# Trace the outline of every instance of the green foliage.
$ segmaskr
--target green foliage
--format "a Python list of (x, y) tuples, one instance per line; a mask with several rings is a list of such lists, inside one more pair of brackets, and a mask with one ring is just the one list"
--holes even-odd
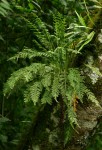
[[(89, 28), (91, 19), (88, 24), (89, 18), (92, 13), (94, 17), (93, 9), (96, 7), (101, 9), (101, 3), (95, 0), (87, 1), (86, 3), (89, 15), (87, 18), (87, 14), (85, 4), (79, 0), (75, 1), (76, 0), (48, 0), (41, 1), (43, 0), (25, 0), (15, 0), (11, 1), (1, 0), (0, 3), (0, 45), (1, 47), (0, 54), (0, 106), (1, 114), (9, 118), (11, 121), (5, 121), (0, 123), (1, 130), (0, 139), (0, 149), (15, 149), (16, 145), (20, 144), (24, 131), (26, 134), (26, 130), (32, 123), (32, 118), (36, 117), (35, 112), (39, 110), (37, 106), (42, 104), (42, 106), (48, 106), (47, 103), (50, 104), (49, 108), (50, 108), (55, 107), (57, 113), (56, 115), (58, 120), (57, 127), (48, 120), (47, 128), (49, 125), (50, 134), (49, 132), (46, 138), (47, 140), (49, 135), (50, 140), (52, 140), (52, 144), (56, 144), (59, 140), (58, 133), (59, 131), (58, 126), (60, 118), (59, 114), (61, 107), (60, 109), (59, 97), (61, 97), (64, 102), (65, 112), (65, 120), (64, 121), (68, 123), (65, 129), (65, 144), (70, 140), (72, 133), (73, 127), (70, 131), (69, 119), (71, 125), (77, 124), (77, 116), (75, 110), (74, 102), (76, 95), (82, 103), (85, 94), (93, 102), (97, 103), (95, 98), (91, 92), (86, 86), (84, 81), (83, 74), (80, 73), (80, 69), (75, 68), (77, 59), (80, 54), (83, 53), (83, 49), (87, 54), (87, 44), (93, 39), (94, 33)], [(41, 118), (38, 118), (38, 122), (40, 123), (35, 137), (38, 137), (37, 145), (41, 136), (42, 141), (45, 140), (41, 129), (41, 132), (39, 127), (43, 126), (42, 122), (47, 122), (43, 119), (47, 118), (42, 116)], [(3, 95), (3, 83), (8, 79), (7, 83), (4, 86), (4, 98)], [(14, 63), (6, 61), (9, 57)], [(54, 149), (51, 144), (48, 149)], [(49, 111), (43, 111), (46, 115)], [(22, 92), (24, 96), (24, 100), (23, 101)], [(29, 142), (25, 144), (29, 146)], [(47, 146), (42, 149), (47, 149)], [(22, 141), (22, 148), (24, 143)], [(29, 136), (30, 137), (32, 141), (32, 136)], [(32, 106), (34, 102), (35, 106)], [(38, 136), (38, 130), (40, 135)], [(24, 139), (27, 139), (27, 135)], [(54, 106), (57, 105), (58, 108)], [(53, 111), (51, 110), (49, 114)], [(55, 119), (53, 116), (53, 120)], [(36, 123), (36, 119), (34, 123)]]
[[(86, 31), (81, 29), (81, 28), (78, 24), (73, 26), (69, 27), (67, 33), (67, 25), (65, 19), (62, 15), (58, 13), (54, 18), (54, 35), (50, 34), (44, 23), (35, 14), (35, 24), (31, 23), (28, 19), (24, 19), (30, 28), (36, 35), (40, 43), (36, 40), (37, 43), (40, 48), (38, 52), (36, 49), (25, 49), (10, 59), (10, 60), (27, 59), (25, 58), (33, 59), (31, 65), (20, 69), (14, 72), (8, 80), (4, 88), (4, 96), (8, 95), (15, 90), (19, 89), (23, 86), (25, 85), (26, 87), (26, 91), (25, 89), (24, 96), (25, 102), (31, 100), (34, 102), (34, 106), (38, 101), (39, 103), (40, 97), (42, 103), (47, 103), (51, 104), (51, 98), (53, 101), (53, 99), (58, 102), (58, 98), (61, 94), (61, 96), (65, 103), (67, 107), (67, 114), (70, 121), (71, 125), (76, 124), (77, 124), (76, 114), (74, 110), (75, 109), (73, 105), (74, 101), (74, 96), (76, 96), (82, 101), (85, 94), (87, 95), (89, 99), (97, 105), (99, 105), (98, 102), (93, 94), (85, 85), (84, 80), (80, 73), (80, 70), (76, 68), (72, 68), (74, 67), (74, 61), (79, 52), (80, 51), (81, 51), (84, 46), (90, 42), (93, 36), (93, 32), (92, 32), (88, 35)], [(41, 59), (40, 63), (37, 63), (36, 61), (37, 57)], [(81, 34), (84, 32), (84, 35)], [(48, 96), (49, 98), (46, 97)]]
[(0, 15), (4, 16), (2, 17), (7, 17), (8, 13), (8, 11), (12, 11), (11, 10), (9, 3), (5, 0), (1, 0), (0, 5)]
[(8, 122), (10, 121), (8, 118), (4, 117), (0, 117), (0, 131), (1, 129), (0, 136), (0, 149), (4, 149), (7, 147), (5, 146), (8, 142), (8, 136), (6, 135), (7, 131)]

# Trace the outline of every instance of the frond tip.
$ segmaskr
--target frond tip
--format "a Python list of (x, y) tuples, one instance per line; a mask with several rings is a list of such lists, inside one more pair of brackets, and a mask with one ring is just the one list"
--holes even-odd
[(93, 93), (88, 89), (86, 89), (85, 92), (88, 98), (91, 102), (95, 103), (96, 106), (101, 107), (98, 101)]

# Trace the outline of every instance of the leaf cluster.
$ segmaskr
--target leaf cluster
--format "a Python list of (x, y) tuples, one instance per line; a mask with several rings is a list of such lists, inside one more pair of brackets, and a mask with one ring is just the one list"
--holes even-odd
[[(54, 33), (52, 34), (49, 32), (44, 22), (36, 15), (34, 15), (35, 20), (35, 24), (34, 24), (27, 19), (25, 17), (24, 19), (33, 33), (35, 34), (38, 40), (33, 39), (35, 40), (33, 42), (37, 44), (38, 49), (37, 51), (36, 47), (33, 49), (27, 48), (23, 49), (23, 51), (10, 58), (10, 60), (27, 59), (25, 58), (32, 59), (32, 62), (30, 66), (27, 66), (18, 70), (13, 73), (6, 83), (4, 87), (4, 96), (8, 96), (13, 92), (20, 88), (25, 86), (26, 87), (24, 91), (24, 98), (25, 102), (32, 100), (34, 104), (35, 105), (40, 102), (44, 104), (48, 103), (51, 104), (54, 99), (57, 103), (58, 101), (58, 97), (61, 96), (67, 108), (66, 111), (66, 115), (67, 113), (71, 125), (76, 124), (77, 124), (76, 114), (74, 110), (74, 97), (78, 97), (82, 103), (85, 94), (87, 95), (88, 99), (95, 103), (96, 105), (100, 105), (99, 104), (94, 95), (85, 85), (84, 81), (84, 77), (81, 74), (79, 69), (75, 68), (74, 67), (74, 61), (77, 57), (78, 54), (81, 53), (82, 48), (91, 41), (92, 37), (93, 39), (94, 32), (89, 33), (88, 35), (86, 28), (83, 23), (82, 19), (77, 13), (80, 23), (84, 26), (81, 26), (77, 24), (71, 24), (68, 29), (67, 27), (66, 20), (59, 12), (58, 14), (53, 16), (54, 28)], [(40, 62), (36, 62), (37, 58), (39, 58), (42, 60)]]

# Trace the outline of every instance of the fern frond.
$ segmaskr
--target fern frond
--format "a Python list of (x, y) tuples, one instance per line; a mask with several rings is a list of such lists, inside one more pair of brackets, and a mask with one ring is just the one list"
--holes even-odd
[(69, 85), (68, 89), (66, 93), (66, 96), (67, 100), (65, 102), (66, 105), (70, 111), (68, 111), (68, 115), (69, 119), (71, 125), (76, 124), (78, 125), (75, 111), (77, 110), (76, 105), (76, 95), (78, 99), (82, 102), (83, 102), (83, 99), (84, 95), (87, 95), (88, 99), (92, 102), (93, 102), (98, 106), (100, 106), (99, 103), (93, 93), (85, 86), (84, 79), (81, 75), (78, 69), (75, 68), (71, 69), (73, 68), (69, 69), (68, 79), (69, 83)]
[(43, 87), (41, 83), (42, 82), (35, 82), (34, 85), (33, 84), (30, 88), (30, 90), (31, 99), (33, 102), (35, 106), (38, 101)]
[(100, 105), (94, 94), (88, 89), (86, 89), (85, 92), (88, 98), (91, 102), (95, 103), (96, 106), (100, 107)]
[(98, 107), (99, 105), (99, 103), (93, 93), (86, 87), (84, 82), (84, 78), (81, 76), (79, 71), (75, 69), (70, 69), (72, 70), (69, 70), (68, 80), (69, 80), (70, 85), (73, 89), (73, 90), (76, 94), (80, 100), (82, 102), (84, 95), (87, 95), (88, 99), (92, 102), (94, 102)]
[(74, 68), (71, 68), (69, 69), (68, 78), (70, 85), (71, 86), (74, 88), (80, 83), (83, 82), (83, 78), (80, 73), (78, 69)]
[(36, 22), (40, 29), (41, 29), (45, 36), (47, 41), (50, 42), (50, 34), (45, 24), (41, 19), (36, 16)]
[(33, 102), (35, 106), (38, 101), (41, 93), (41, 92), (43, 88), (42, 84), (40, 83), (42, 82), (35, 82), (33, 85), (29, 86), (28, 87), (24, 94), (24, 99), (26, 103), (29, 99), (33, 101)]
[(87, 88), (84, 83), (84, 79), (82, 75), (81, 77), (80, 71), (77, 69), (72, 68), (74, 69), (69, 69), (68, 79), (71, 87), (73, 88), (73, 92), (77, 95), (81, 102), (82, 102), (83, 98), (84, 94), (85, 96), (85, 91)]
[(46, 48), (40, 43), (35, 39), (33, 41), (34, 45), (37, 49), (42, 51), (46, 51)]
[(59, 76), (59, 85), (60, 93), (64, 99), (65, 96), (66, 98), (66, 90), (68, 90), (68, 88), (67, 86), (65, 90), (65, 77), (63, 73), (62, 72)]
[(72, 107), (73, 101), (73, 96), (75, 93), (75, 91), (73, 87), (69, 86), (65, 94), (66, 94), (67, 100), (66, 102), (65, 100), (65, 102), (68, 107), (68, 104), (71, 108)]
[(79, 83), (76, 88), (76, 93), (78, 97), (78, 100), (79, 98), (81, 102), (83, 102), (83, 98), (85, 94), (85, 92), (87, 88), (84, 84), (85, 83)]
[[(94, 94), (85, 86), (84, 82), (84, 78), (81, 76), (79, 71), (75, 69), (71, 69), (69, 72), (68, 78), (69, 80), (70, 85), (73, 89), (73, 90), (76, 94), (80, 100), (82, 102), (84, 95), (87, 95), (88, 99), (92, 102), (96, 104), (98, 107), (99, 105), (99, 103)], [(69, 97), (69, 94), (68, 95)], [(71, 99), (71, 96), (70, 97)]]
[(24, 59), (28, 58), (31, 59), (37, 57), (44, 57), (48, 58), (52, 57), (53, 58), (55, 54), (54, 53), (49, 51), (47, 52), (39, 52), (35, 50), (27, 49), (28, 48), (25, 49), (21, 52), (20, 52), (14, 56), (9, 59), (10, 60), (18, 60), (20, 58)]
[(39, 17), (35, 15), (34, 17), (35, 19), (35, 24), (29, 21), (28, 19), (24, 18), (23, 18), (29, 27), (35, 34), (42, 44), (43, 44), (48, 50), (50, 46), (51, 48), (50, 34), (47, 28), (46, 27), (46, 26), (43, 21), (39, 18), (37, 18)]
[(28, 85), (26, 90), (25, 90), (23, 94), (24, 98), (24, 102), (26, 103), (30, 101), (31, 101), (30, 92), (30, 85)]
[[(17, 54), (10, 58), (8, 59), (11, 60), (18, 60), (20, 58), (26, 59), (27, 58), (31, 59), (33, 57), (34, 53), (34, 51), (33, 51), (30, 49), (25, 49), (21, 52), (18, 52)], [(36, 53), (37, 52), (35, 52), (35, 53)], [(36, 56), (36, 55), (35, 54), (35, 56)]]
[(55, 100), (57, 100), (57, 99), (59, 95), (59, 91), (60, 93), (59, 88), (60, 90), (59, 85), (59, 76), (58, 75), (54, 75), (52, 86), (52, 93), (51, 93)]
[[(43, 85), (44, 81), (43, 83), (42, 81), (45, 77), (47, 73), (48, 74), (51, 74), (53, 72), (53, 68), (49, 66), (47, 66), (45, 65), (43, 69), (39, 70), (39, 76), (41, 77), (41, 81)], [(47, 79), (45, 79), (45, 80), (46, 80)], [(50, 81), (50, 80), (49, 79), (49, 81)]]
[(59, 13), (55, 16), (53, 16), (54, 20), (55, 36), (56, 35), (58, 41), (64, 39), (65, 29), (66, 25), (65, 21), (65, 17), (64, 19), (63, 16)]
[(66, 92), (66, 96), (67, 100), (66, 98), (65, 103), (67, 107), (67, 113), (69, 121), (71, 125), (72, 126), (76, 124), (77, 125), (78, 125), (76, 112), (75, 111), (76, 107), (75, 109), (74, 103), (75, 93), (76, 95), (75, 90), (73, 87), (69, 86), (68, 90)]
[(52, 97), (50, 91), (47, 91), (47, 89), (44, 93), (42, 98), (41, 99), (41, 103), (44, 104), (49, 103), (47, 104), (52, 104)]
[(68, 110), (67, 114), (68, 112), (68, 118), (72, 127), (74, 126), (72, 125), (78, 125), (77, 116), (75, 112), (74, 112), (72, 107), (69, 107), (67, 108)]
[(42, 80), (41, 81), (41, 82), (46, 89), (48, 90), (50, 88), (51, 84), (51, 73), (47, 73), (49, 74), (45, 74)]
[(38, 63), (32, 63), (30, 66), (22, 68), (18, 70), (13, 73), (12, 74), (11, 76), (6, 83), (4, 87), (4, 92), (3, 90), (4, 94), (5, 95), (6, 95), (12, 91), (12, 89), (17, 88), (19, 88), (21, 84), (21, 86), (22, 86), (27, 83), (33, 80), (35, 76), (36, 74), (37, 76), (37, 74), (40, 70), (44, 70), (45, 66), (44, 64)]
[(90, 34), (89, 33), (85, 39), (85, 36), (83, 41), (85, 42), (81, 43), (80, 42), (80, 47), (78, 49), (79, 53), (83, 48), (83, 47), (89, 43), (93, 38), (95, 33), (93, 30)]

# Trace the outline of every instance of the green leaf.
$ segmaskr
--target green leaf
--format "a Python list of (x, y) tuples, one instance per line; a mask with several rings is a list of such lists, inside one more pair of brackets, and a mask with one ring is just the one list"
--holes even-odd
[(32, 2), (35, 6), (41, 10), (41, 8), (39, 4), (33, 1)]
[(34, 9), (34, 5), (31, 3), (28, 4), (30, 9), (33, 10)]
[(7, 10), (11, 10), (10, 6), (7, 2), (6, 4), (4, 3), (0, 3), (0, 7), (1, 7)]
[(81, 25), (86, 27), (85, 21), (84, 20), (81, 16), (81, 15), (78, 14), (76, 10), (75, 12), (76, 14), (81, 24)]
[(91, 33), (87, 35), (85, 42), (82, 44), (78, 50), (80, 52), (83, 48), (83, 47), (89, 43), (93, 38), (95, 33), (93, 30)]

